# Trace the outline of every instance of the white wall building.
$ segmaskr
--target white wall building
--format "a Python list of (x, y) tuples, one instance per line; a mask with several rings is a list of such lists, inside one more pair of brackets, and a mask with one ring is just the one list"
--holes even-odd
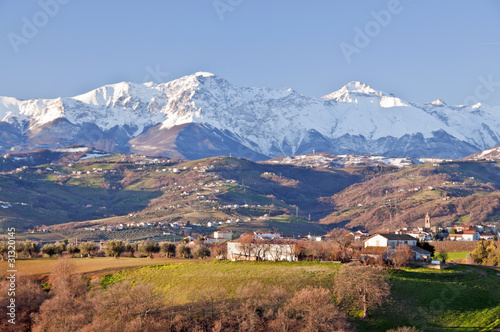
[(472, 231), (464, 231), (463, 235), (462, 237), (463, 241), (479, 241), (480, 239), (480, 234), (476, 231), (470, 230)]
[(227, 258), (232, 261), (241, 260), (245, 260), (258, 261), (262, 260), (267, 261), (296, 261), (295, 250), (295, 244), (292, 242), (286, 242), (276, 241), (275, 243), (269, 242), (263, 242), (256, 241), (251, 243), (229, 242), (227, 244)]
[(213, 237), (217, 239), (232, 240), (232, 235), (234, 234), (230, 231), (215, 231)]
[(405, 234), (376, 234), (365, 240), (364, 247), (390, 247), (395, 248), (401, 244), (406, 244), (410, 246), (417, 246), (417, 239), (409, 235)]

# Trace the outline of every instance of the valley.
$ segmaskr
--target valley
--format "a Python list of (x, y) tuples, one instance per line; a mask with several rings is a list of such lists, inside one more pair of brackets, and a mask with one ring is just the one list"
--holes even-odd
[(321, 154), (303, 155), (287, 161), (273, 160), (257, 163), (244, 158), (216, 157), (189, 161), (136, 155), (112, 154), (84, 147), (72, 147), (54, 151), (43, 151), (6, 155), (0, 164), (3, 170), (0, 174), (0, 228), (14, 227), (24, 233), (20, 237), (42, 242), (73, 238), (97, 241), (115, 239), (135, 241), (151, 238), (159, 240), (178, 240), (186, 235), (203, 236), (209, 235), (215, 230), (230, 230), (237, 236), (243, 233), (261, 230), (274, 230), (288, 236), (321, 235), (328, 233), (332, 228), (345, 227), (352, 230), (363, 229), (373, 232), (421, 226), (426, 212), (431, 215), (433, 226), (446, 227), (456, 225), (497, 224), (500, 219), (499, 170), (496, 162), (489, 160), (433, 160), (422, 165), (423, 160), (408, 160), (403, 163), (398, 159), (351, 155), (332, 163), (333, 156)]

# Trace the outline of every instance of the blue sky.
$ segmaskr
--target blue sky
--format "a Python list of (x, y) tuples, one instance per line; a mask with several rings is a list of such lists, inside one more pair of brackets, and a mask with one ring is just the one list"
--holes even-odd
[[(305, 95), (320, 96), (338, 89), (350, 81), (357, 80), (370, 84), (373, 88), (395, 94), (408, 101), (425, 102), (441, 98), (449, 104), (462, 104), (466, 98), (473, 97), (486, 104), (500, 105), (500, 1), (372, 1), (220, 0), (135, 1), (123, 0), (96, 1), (85, 0), (0, 0), (0, 95), (27, 99), (77, 95), (106, 84), (124, 81), (168, 81), (198, 71), (212, 72), (239, 86), (265, 86), (275, 88), (290, 87)], [(390, 13), (378, 22), (373, 13)], [(356, 31), (368, 35), (363, 40)], [(346, 57), (346, 46), (352, 52)], [(29, 25), (33, 25), (37, 31), (29, 30)]]

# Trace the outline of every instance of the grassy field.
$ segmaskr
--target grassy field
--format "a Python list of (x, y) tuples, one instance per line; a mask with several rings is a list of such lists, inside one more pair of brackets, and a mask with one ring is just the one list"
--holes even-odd
[[(416, 326), (422, 331), (491, 331), (500, 326), (500, 276), (497, 271), (478, 266), (458, 265), (444, 270), (417, 268), (410, 268), (389, 271), (391, 287), (391, 300), (382, 307), (370, 313), (370, 318), (364, 321), (352, 317), (358, 331), (383, 331), (400, 326)], [(142, 281), (154, 284), (164, 295), (168, 305), (181, 307), (197, 301), (203, 292), (218, 289), (229, 299), (235, 296), (236, 289), (240, 286), (256, 280), (264, 284), (280, 285), (291, 292), (309, 285), (332, 288), (335, 274), (341, 266), (337, 264), (309, 262), (220, 262), (208, 260), (194, 260), (134, 258), (123, 257), (118, 259), (107, 258), (75, 258), (71, 259), (79, 272), (89, 276), (101, 276), (104, 283), (113, 283), (125, 280)], [(17, 270), (26, 275), (47, 275), (56, 259), (23, 259), (15, 261)], [(7, 262), (0, 262), (0, 275), (4, 275), (7, 269)]]
[(466, 252), (454, 252), (448, 253), (448, 260), (450, 261), (454, 261), (458, 259), (465, 261), (466, 257), (467, 256), (469, 252), (468, 251)]
[[(495, 271), (476, 266), (457, 266), (445, 270), (423, 269), (408, 269), (390, 272), (392, 299), (388, 304), (372, 313), (370, 318), (365, 321), (354, 319), (359, 331), (382, 331), (404, 325), (418, 326), (422, 331), (491, 331), (500, 324), (500, 278)], [(229, 298), (234, 295), (238, 286), (257, 280), (263, 283), (281, 285), (289, 291), (296, 290), (308, 285), (313, 285), (331, 288), (335, 274), (340, 265), (307, 262), (293, 263), (220, 262), (206, 261), (188, 261), (130, 269), (106, 277), (106, 282), (114, 282), (130, 279), (153, 283), (163, 292), (170, 305), (181, 306), (196, 301), (199, 295), (210, 288), (223, 288)]]
[(141, 280), (155, 284), (158, 288), (165, 292), (170, 305), (179, 306), (186, 305), (198, 298), (199, 294), (210, 288), (221, 288), (226, 290), (229, 297), (235, 294), (236, 289), (241, 285), (257, 280), (262, 283), (280, 285), (284, 286), (289, 292), (310, 285), (331, 288), (333, 284), (333, 276), (339, 267), (339, 264), (329, 264), (310, 262), (293, 263), (287, 262), (232, 262), (200, 261), (192, 260), (187, 262), (165, 264), (127, 270), (117, 273), (107, 280), (111, 282), (121, 281), (126, 279)]
[(421, 269), (408, 269), (391, 272), (391, 290), (393, 298), (390, 304), (379, 310), (374, 314), (375, 319), (360, 323), (360, 331), (383, 330), (396, 326), (407, 325), (417, 326), (424, 331), (491, 331), (496, 327), (500, 327), (500, 279), (496, 271), (474, 266), (459, 265), (445, 270)]

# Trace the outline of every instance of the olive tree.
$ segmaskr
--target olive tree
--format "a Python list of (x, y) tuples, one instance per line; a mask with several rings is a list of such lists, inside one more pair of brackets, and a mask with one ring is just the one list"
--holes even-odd
[(105, 251), (108, 256), (113, 256), (114, 258), (118, 258), (125, 250), (125, 246), (123, 242), (119, 240), (112, 240), (107, 242), (105, 247)]
[(152, 258), (154, 253), (158, 253), (160, 251), (160, 247), (158, 243), (154, 241), (149, 241), (149, 240), (145, 242), (140, 244), (139, 247), (139, 251), (149, 257)]

